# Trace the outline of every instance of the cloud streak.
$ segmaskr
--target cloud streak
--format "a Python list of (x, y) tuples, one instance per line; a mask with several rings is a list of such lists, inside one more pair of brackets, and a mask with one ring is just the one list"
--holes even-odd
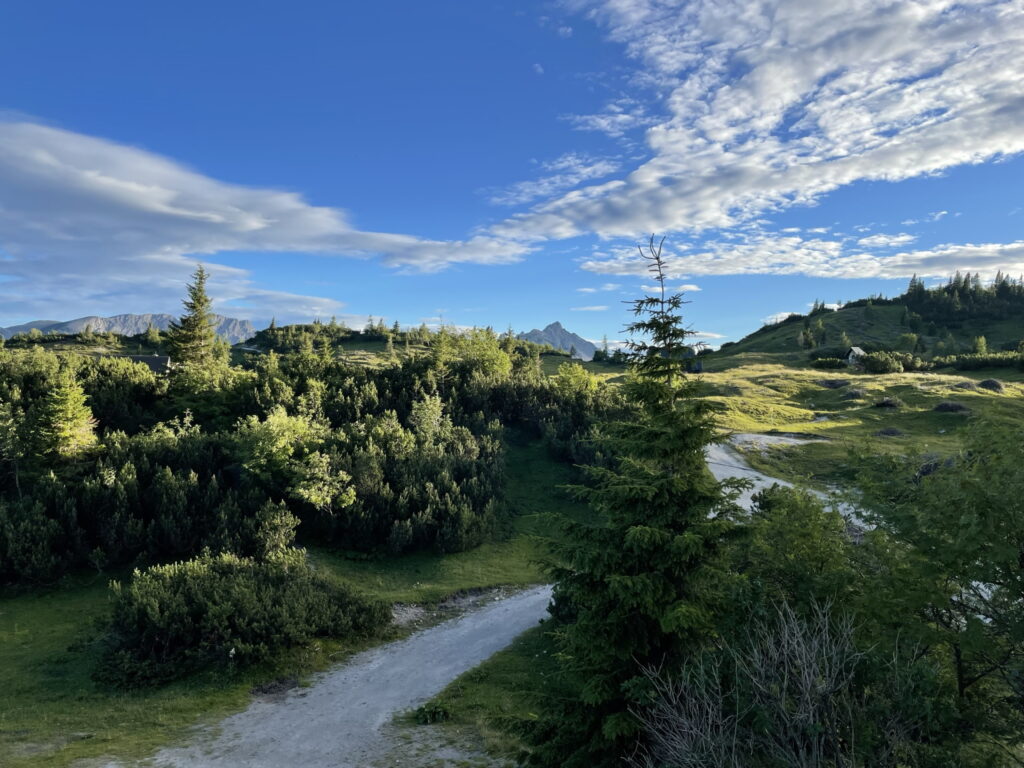
[[(435, 271), (456, 263), (505, 264), (519, 260), (530, 248), (522, 244), (481, 235), (462, 241), (434, 241), (401, 234), (366, 232), (353, 227), (343, 210), (311, 205), (292, 192), (230, 184), (209, 177), (147, 151), (33, 122), (0, 122), (0, 256), (0, 295), (8, 317), (27, 317), (53, 305), (102, 308), (117, 300), (122, 307), (133, 302), (133, 297), (145, 298), (145, 308), (167, 306), (168, 296), (179, 297), (183, 280), (201, 259), (232, 251), (304, 252), (365, 258), (377, 256), (391, 266), (419, 271)], [(243, 310), (274, 305), (278, 311), (305, 315), (328, 314), (342, 306), (335, 300), (257, 289), (244, 270), (212, 265), (213, 275), (226, 309)]]
[[(1024, 273), (1024, 240), (1008, 243), (946, 244), (927, 249), (891, 253), (891, 244), (881, 248), (885, 253), (867, 250), (846, 240), (833, 240), (759, 232), (736, 239), (707, 241), (690, 250), (666, 250), (665, 254), (669, 276), (758, 274), (771, 275), (804, 275), (816, 277), (848, 279), (865, 278), (898, 279), (916, 274), (922, 277), (945, 277), (956, 271), (977, 272), (990, 279), (999, 270), (1013, 274)], [(624, 248), (607, 255), (587, 260), (580, 265), (583, 270), (603, 275), (646, 276), (647, 265), (632, 249)]]

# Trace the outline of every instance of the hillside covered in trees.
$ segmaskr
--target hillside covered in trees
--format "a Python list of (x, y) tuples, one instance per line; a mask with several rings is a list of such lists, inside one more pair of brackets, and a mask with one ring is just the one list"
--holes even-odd
[(793, 357), (805, 356), (809, 358), (841, 355), (853, 344), (867, 351), (896, 351), (913, 353), (926, 359), (939, 358), (939, 365), (954, 365), (956, 356), (983, 353), (1018, 352), (1024, 342), (1024, 282), (1000, 274), (990, 283), (985, 283), (976, 275), (957, 274), (942, 284), (929, 288), (918, 278), (913, 278), (903, 294), (894, 298), (876, 297), (849, 302), (836, 309), (817, 301), (808, 314), (792, 314), (778, 322), (767, 325), (737, 342), (722, 345), (719, 356), (723, 358), (745, 354), (787, 354)]

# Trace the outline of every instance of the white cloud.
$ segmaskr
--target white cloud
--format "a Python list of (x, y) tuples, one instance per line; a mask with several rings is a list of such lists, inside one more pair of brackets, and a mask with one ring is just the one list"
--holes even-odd
[(499, 190), (489, 190), (489, 202), (501, 205), (520, 205), (541, 198), (546, 198), (577, 186), (584, 182), (601, 178), (613, 173), (619, 169), (619, 163), (615, 160), (607, 158), (595, 158), (585, 154), (569, 152), (554, 160), (541, 164), (541, 169), (547, 174), (538, 179), (519, 182)]
[(799, 313), (791, 312), (784, 312), (786, 311), (772, 314), (762, 319), (761, 322), (765, 325), (773, 325)]
[(580, 311), (591, 312), (606, 311), (609, 307), (605, 305), (592, 305), (588, 306), (584, 306), (574, 307), (570, 308), (570, 311)]
[(859, 239), (857, 244), (867, 247), (872, 247), (889, 248), (907, 244), (917, 239), (914, 235), (903, 233), (895, 235), (891, 235), (879, 233)]
[(906, 219), (900, 223), (906, 226), (915, 225), (921, 223), (935, 222), (940, 220), (947, 215), (949, 212), (945, 210), (933, 212), (921, 219)]
[[(803, 275), (832, 278), (877, 278), (890, 279), (907, 278), (915, 274), (922, 277), (947, 276), (958, 270), (976, 272), (991, 278), (999, 270), (1013, 274), (1024, 273), (1024, 240), (1011, 243), (963, 244), (945, 244), (934, 248), (883, 255), (846, 248), (844, 241), (816, 239), (806, 240), (798, 236), (755, 232), (745, 234), (738, 240), (704, 242), (698, 250), (677, 252), (664, 249), (669, 275), (683, 274), (710, 275), (748, 274)], [(583, 261), (581, 269), (599, 274), (645, 276), (648, 265), (631, 249), (623, 248), (608, 255)]]
[(613, 291), (622, 287), (619, 283), (606, 283), (598, 287), (586, 287), (576, 288), (577, 292), (586, 293), (591, 293)]
[(658, 120), (647, 113), (645, 107), (634, 99), (626, 97), (609, 102), (600, 113), (580, 115), (566, 115), (562, 118), (567, 121), (577, 130), (599, 132), (613, 138), (617, 138), (632, 130), (655, 124)]
[(539, 63), (533, 63), (533, 71), (537, 74), (542, 76), (545, 72), (544, 67)]
[[(682, 284), (684, 285), (672, 286), (666, 286), (666, 291), (673, 293), (680, 293), (701, 291), (700, 287), (694, 284)], [(646, 293), (660, 292), (661, 288), (659, 285), (641, 285), (640, 289)], [(584, 266), (585, 270), (588, 267)]]
[(567, 25), (564, 25), (557, 28), (557, 33), (560, 37), (564, 38), (568, 38), (572, 36), (574, 31), (572, 27)]
[(697, 331), (692, 334), (695, 338), (710, 339), (719, 339), (726, 338), (724, 334), (702, 331)]
[(562, 238), (593, 232), (607, 238), (634, 238), (648, 232), (693, 232), (732, 227), (790, 206), (811, 204), (833, 190), (863, 180), (897, 181), (936, 173), (955, 166), (985, 162), (1024, 152), (1024, 103), (1020, 86), (1024, 73), (1024, 7), (1019, 0), (922, 0), (918, 2), (843, 0), (822, 5), (799, 0), (690, 0), (567, 0), (569, 6), (596, 21), (636, 62), (635, 82), (654, 84), (654, 93), (637, 88), (629, 105), (617, 102), (597, 115), (572, 117), (574, 126), (615, 135), (655, 119), (645, 132), (647, 159), (619, 179), (568, 192), (493, 227), (492, 234), (526, 240)]
[[(117, 311), (148, 311), (177, 308), (183, 285), (198, 260), (233, 251), (306, 252), (359, 257), (379, 256), (386, 264), (411, 270), (434, 271), (459, 262), (497, 264), (518, 261), (529, 247), (483, 234), (464, 241), (430, 241), (406, 235), (360, 231), (352, 226), (343, 210), (310, 205), (296, 193), (224, 183), (147, 151), (32, 122), (0, 122), (0, 267), (0, 297), (6, 318), (29, 318), (61, 306), (69, 313), (103, 312), (116, 306)], [(254, 288), (246, 270), (212, 264), (211, 292), (222, 299), (220, 310), (244, 316), (265, 314), (329, 315), (342, 305), (334, 300)]]

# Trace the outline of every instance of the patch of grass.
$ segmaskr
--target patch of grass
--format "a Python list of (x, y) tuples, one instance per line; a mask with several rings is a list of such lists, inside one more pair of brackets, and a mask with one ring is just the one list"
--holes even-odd
[[(723, 430), (738, 432), (794, 432), (830, 438), (801, 446), (774, 446), (761, 450), (746, 450), (745, 455), (751, 465), (766, 474), (818, 487), (849, 484), (857, 474), (851, 458), (855, 450), (903, 454), (912, 449), (944, 455), (959, 449), (959, 434), (970, 418), (982, 418), (1019, 424), (1024, 429), (1023, 386), (1009, 376), (994, 375), (1007, 385), (1003, 394), (982, 389), (971, 391), (955, 387), (962, 381), (993, 376), (993, 372), (972, 372), (970, 377), (958, 372), (875, 375), (843, 372), (841, 377), (850, 380), (850, 385), (832, 390), (817, 384), (820, 379), (835, 378), (831, 372), (769, 364), (750, 364), (704, 374), (701, 378), (711, 397), (725, 408), (720, 420)], [(942, 401), (957, 401), (970, 409), (970, 415), (934, 412), (933, 408)], [(899, 409), (875, 408), (875, 403), (886, 397), (895, 398), (905, 404)], [(894, 437), (876, 434), (885, 428), (898, 428), (902, 434)], [(863, 391), (863, 397), (850, 400), (846, 394), (855, 389)]]
[(541, 359), (541, 370), (545, 375), (552, 376), (557, 374), (559, 367), (566, 363), (574, 362), (581, 365), (587, 371), (603, 379), (613, 382), (618, 382), (624, 379), (626, 372), (626, 366), (605, 362), (571, 360), (568, 355), (552, 354), (542, 354)]
[(432, 711), (441, 711), (446, 714), (442, 727), (451, 731), (456, 738), (466, 733), (475, 740), (481, 739), (489, 754), (511, 758), (520, 757), (527, 748), (519, 735), (523, 727), (537, 718), (540, 703), (556, 679), (557, 669), (554, 642), (547, 627), (541, 625), (524, 633), (507, 648), (495, 654), (481, 665), (463, 674), (425, 705)]
[[(184, 737), (190, 727), (246, 707), (253, 687), (284, 676), (302, 678), (367, 645), (326, 640), (285, 654), (273, 663), (240, 672), (200, 675), (152, 690), (122, 693), (97, 686), (90, 677), (100, 652), (98, 623), (108, 610), (107, 576), (92, 575), (44, 592), (0, 598), (0, 765), (13, 768), (28, 766), (64, 767), (79, 759), (112, 756), (128, 759), (143, 757), (160, 746)], [(556, 513), (585, 514), (585, 509), (555, 487), (572, 481), (572, 467), (551, 461), (544, 447), (515, 433), (509, 435), (507, 499), (509, 518), (503, 538), (471, 551), (449, 555), (418, 554), (401, 557), (351, 559), (323, 550), (311, 551), (312, 560), (325, 572), (387, 601), (435, 602), (460, 591), (503, 585), (525, 585), (543, 582), (544, 576), (536, 560), (544, 553), (540, 537), (557, 534)]]

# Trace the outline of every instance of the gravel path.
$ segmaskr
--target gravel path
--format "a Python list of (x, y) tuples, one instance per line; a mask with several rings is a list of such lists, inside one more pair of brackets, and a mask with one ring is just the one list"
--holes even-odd
[[(753, 495), (762, 490), (776, 484), (791, 488), (793, 483), (766, 475), (750, 467), (742, 455), (727, 444), (715, 444), (708, 448), (706, 456), (709, 469), (718, 480), (734, 477), (751, 481), (751, 488), (739, 497), (739, 505), (750, 510)], [(774, 445), (803, 445), (821, 441), (816, 438), (800, 438), (791, 436), (748, 433), (737, 433), (730, 436), (730, 442), (734, 445), (762, 449)], [(842, 514), (856, 523), (861, 524), (860, 517), (852, 506), (845, 502), (838, 502), (837, 507)], [(813, 489), (808, 489), (811, 493), (825, 501), (835, 503), (827, 494)]]
[(289, 765), (310, 768), (363, 768), (392, 746), (385, 728), (396, 713), (418, 706), (443, 689), (449, 682), (508, 645), (519, 634), (537, 624), (545, 615), (551, 588), (544, 586), (524, 591), (399, 641), (358, 654), (343, 665), (323, 674), (308, 688), (295, 690), (275, 701), (255, 701), (247, 710), (223, 720), (218, 734), (206, 733), (188, 747), (164, 749), (153, 758), (153, 764), (162, 768), (281, 768)]

